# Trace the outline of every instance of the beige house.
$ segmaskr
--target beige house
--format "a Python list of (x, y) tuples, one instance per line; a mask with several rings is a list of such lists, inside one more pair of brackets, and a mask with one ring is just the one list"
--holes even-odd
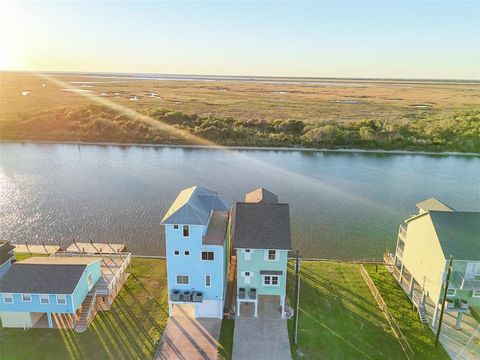
[(441, 308), (447, 275), (449, 257), (453, 256), (453, 263), (447, 295), (446, 311), (453, 313), (457, 316), (457, 329), (461, 326), (462, 315), (470, 312), (472, 307), (480, 307), (480, 212), (465, 212), (457, 211), (436, 199), (432, 198), (416, 204), (419, 210), (418, 214), (407, 219), (404, 224), (400, 226), (395, 254), (390, 260), (394, 264), (393, 273), (419, 311), (419, 315), (423, 322), (429, 322), (425, 309), (425, 303), (430, 301), (434, 308), (432, 326), (436, 327)]

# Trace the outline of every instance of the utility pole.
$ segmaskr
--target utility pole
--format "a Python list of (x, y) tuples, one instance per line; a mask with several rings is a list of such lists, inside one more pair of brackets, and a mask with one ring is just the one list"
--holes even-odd
[(446, 281), (444, 289), (442, 304), (438, 327), (436, 335), (435, 343), (435, 347), (437, 347), (439, 340), (443, 318), (444, 313), (445, 305), (449, 283), (452, 267), (453, 258), (452, 255), (450, 255), (448, 268), (447, 273)]
[(296, 253), (295, 278), (295, 303), (294, 324), (294, 342), (297, 346), (298, 342), (298, 327), (299, 305), (300, 286), (299, 269), (299, 251), (297, 248)]

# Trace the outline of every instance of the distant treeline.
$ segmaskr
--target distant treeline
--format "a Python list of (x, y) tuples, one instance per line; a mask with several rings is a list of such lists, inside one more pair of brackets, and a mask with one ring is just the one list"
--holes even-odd
[(5, 140), (30, 140), (75, 141), (166, 144), (184, 144), (190, 142), (169, 132), (159, 124), (164, 123), (222, 145), (241, 146), (279, 146), (290, 147), (299, 146), (317, 148), (353, 148), (374, 149), (471, 152), (480, 153), (480, 111), (460, 112), (446, 118), (436, 115), (401, 120), (381, 121), (370, 119), (342, 123), (329, 121), (275, 120), (270, 121), (250, 120), (239, 120), (231, 117), (221, 118), (184, 113), (162, 109), (147, 110), (145, 114), (155, 120), (147, 123), (142, 119), (119, 113), (105, 106), (90, 105), (77, 108), (63, 108), (39, 112), (34, 114), (19, 114), (17, 119), (0, 121), (0, 137)]

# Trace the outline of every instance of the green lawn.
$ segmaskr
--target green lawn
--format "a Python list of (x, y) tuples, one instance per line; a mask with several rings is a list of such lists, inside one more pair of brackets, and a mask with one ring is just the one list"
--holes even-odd
[(94, 321), (86, 332), (79, 334), (74, 331), (64, 331), (52, 329), (33, 329), (29, 330), (0, 328), (0, 359), (70, 359), (74, 358), (89, 359), (146, 359), (151, 358), (155, 351), (168, 318), (168, 310), (166, 286), (166, 269), (164, 260), (133, 258), (130, 271), (131, 275), (113, 304), (111, 311), (97, 314)]
[[(299, 347), (292, 346), (292, 355), (296, 359), (404, 359), (403, 353), (386, 320), (376, 304), (359, 272), (358, 265), (337, 263), (319, 262), (301, 262), (301, 292), (299, 326)], [(293, 269), (293, 263), (289, 263), (289, 282), (287, 288), (289, 298), (294, 300)], [(289, 329), (291, 337), (293, 322), (289, 320)]]
[(417, 312), (412, 309), (412, 305), (404, 292), (384, 266), (379, 266), (377, 272), (375, 266), (371, 265), (365, 267), (387, 305), (391, 314), (396, 319), (414, 352), (416, 359), (449, 359), (449, 357), (440, 343), (437, 349), (434, 346), (435, 335), (428, 326), (420, 322)]
[(218, 350), (219, 360), (228, 360), (232, 359), (233, 344), (234, 326), (234, 320), (227, 319), (223, 319), (222, 323), (220, 336)]

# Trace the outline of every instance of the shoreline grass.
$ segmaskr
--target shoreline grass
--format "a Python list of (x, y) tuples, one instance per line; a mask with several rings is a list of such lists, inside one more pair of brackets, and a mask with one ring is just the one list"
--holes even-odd
[(367, 265), (365, 267), (375, 285), (386, 303), (390, 313), (397, 321), (402, 331), (415, 354), (415, 359), (450, 359), (442, 345), (436, 348), (434, 346), (435, 336), (427, 324), (422, 324), (419, 319), (417, 312), (412, 309), (412, 304), (404, 292), (393, 277), (384, 266)]
[[(405, 359), (402, 350), (382, 313), (377, 306), (368, 288), (360, 275), (358, 265), (354, 264), (322, 262), (302, 261), (301, 266), (300, 306), (298, 346), (293, 346), (293, 321), (289, 320), (289, 332), (291, 339), (292, 355), (294, 359), (316, 359), (320, 358), (331, 359)], [(286, 291), (291, 302), (294, 298), (294, 283), (293, 262), (289, 262), (289, 280)]]

